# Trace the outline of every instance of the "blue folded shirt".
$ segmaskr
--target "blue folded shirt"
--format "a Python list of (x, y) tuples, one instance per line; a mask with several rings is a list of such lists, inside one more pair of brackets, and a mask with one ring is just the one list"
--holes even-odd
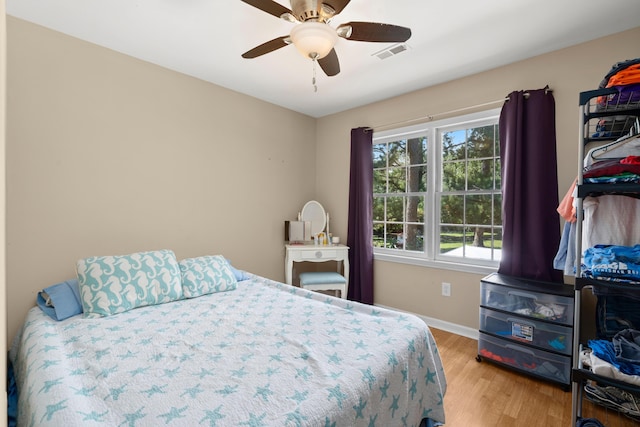
[(72, 279), (48, 287), (39, 292), (37, 298), (37, 303), (44, 313), (48, 315), (55, 320), (60, 321), (75, 315), (83, 313), (79, 289), (78, 279)]

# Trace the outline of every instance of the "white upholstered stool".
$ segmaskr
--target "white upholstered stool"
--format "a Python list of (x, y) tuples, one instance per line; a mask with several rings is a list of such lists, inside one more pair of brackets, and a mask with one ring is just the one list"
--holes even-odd
[(301, 288), (313, 291), (326, 290), (336, 290), (340, 291), (340, 296), (343, 300), (347, 298), (347, 282), (344, 276), (336, 272), (305, 272), (299, 274), (300, 284)]

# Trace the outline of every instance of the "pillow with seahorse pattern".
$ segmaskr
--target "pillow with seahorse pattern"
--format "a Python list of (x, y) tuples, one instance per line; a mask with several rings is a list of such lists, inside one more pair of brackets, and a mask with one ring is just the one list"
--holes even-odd
[(180, 268), (174, 253), (170, 250), (158, 250), (115, 256), (95, 256), (78, 260), (76, 264), (76, 268), (83, 309), (84, 317), (102, 317), (127, 311), (139, 307), (169, 302), (183, 298)]
[(222, 255), (215, 255), (213, 256), (206, 256), (184, 259), (179, 262), (182, 278), (183, 293), (185, 298), (192, 298), (207, 294), (237, 289), (237, 281), (229, 262)]

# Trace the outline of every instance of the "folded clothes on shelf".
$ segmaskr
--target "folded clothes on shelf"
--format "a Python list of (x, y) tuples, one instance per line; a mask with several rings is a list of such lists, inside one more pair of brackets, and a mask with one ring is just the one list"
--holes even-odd
[(619, 332), (613, 337), (612, 342), (615, 354), (617, 360), (638, 364), (640, 364), (640, 331), (632, 329), (626, 329)]
[(640, 245), (629, 246), (611, 245), (596, 245), (584, 251), (583, 263), (585, 277), (591, 277), (601, 279), (622, 279), (635, 282), (640, 281)]
[(628, 375), (640, 375), (640, 363), (632, 363), (625, 360), (619, 360), (616, 356), (614, 346), (612, 342), (607, 340), (589, 340), (588, 345), (592, 350), (594, 355), (603, 360), (610, 363), (622, 372)]
[(581, 366), (584, 368), (589, 370), (593, 373), (600, 376), (628, 383), (640, 387), (640, 376), (626, 374), (620, 371), (617, 367), (595, 355), (591, 349), (585, 347), (580, 354)]
[(640, 156), (627, 156), (619, 159), (608, 159), (595, 162), (586, 167), (583, 175), (584, 181), (588, 183), (614, 182), (633, 182), (640, 174)]
[[(630, 69), (632, 70), (636, 68), (634, 66), (640, 65), (640, 58), (636, 58), (632, 59), (628, 59), (616, 62), (607, 73), (599, 84), (599, 88), (603, 88), (610, 87), (612, 82), (612, 78), (615, 78), (615, 76), (620, 76), (620, 73)], [(640, 80), (637, 81), (640, 82)]]
[(621, 61), (613, 65), (611, 69), (600, 83), (599, 87), (615, 89), (619, 93), (598, 97), (598, 106), (605, 106), (609, 105), (622, 106), (640, 101), (640, 58), (637, 58), (629, 60)]

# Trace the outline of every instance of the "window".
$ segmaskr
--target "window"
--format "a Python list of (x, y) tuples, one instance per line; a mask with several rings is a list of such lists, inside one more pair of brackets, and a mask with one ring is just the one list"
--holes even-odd
[(499, 109), (485, 112), (382, 132), (375, 132), (373, 140), (373, 239), (376, 258), (448, 268), (466, 266), (469, 271), (477, 271), (483, 267), (495, 268), (500, 260), (502, 236), (500, 170), (498, 119)]

